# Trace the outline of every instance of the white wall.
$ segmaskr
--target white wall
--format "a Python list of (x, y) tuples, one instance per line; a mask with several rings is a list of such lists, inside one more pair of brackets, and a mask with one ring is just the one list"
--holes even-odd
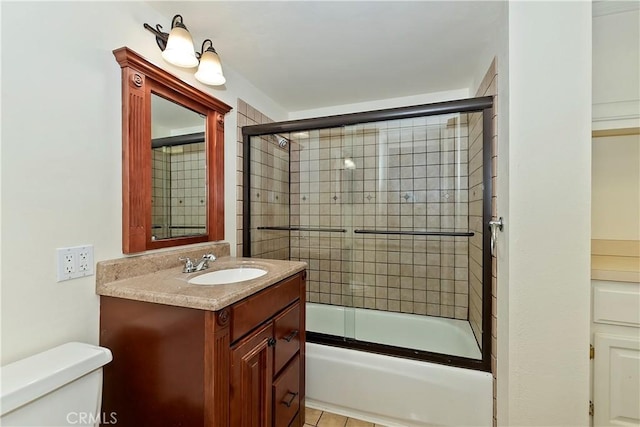
[(636, 127), (640, 125), (640, 8), (636, 2), (614, 2), (603, 2), (595, 11), (602, 13), (619, 10), (622, 5), (626, 9), (635, 5), (635, 10), (593, 16), (593, 130)]
[[(640, 6), (634, 2), (608, 2), (595, 5), (593, 23), (593, 130), (635, 127), (640, 127)], [(602, 137), (593, 139), (592, 186), (592, 239), (640, 240), (640, 175), (640, 136), (634, 135), (621, 137)]]
[[(590, 209), (591, 95), (591, 2), (509, 2), (509, 149), (507, 162), (509, 170), (508, 215), (505, 219), (508, 231), (508, 363), (506, 379), (501, 370), (497, 380), (508, 381), (508, 396), (503, 396), (506, 416), (499, 420), (500, 425), (521, 426), (588, 426), (589, 366), (587, 351), (589, 343)], [(498, 353), (499, 365), (503, 355)]]
[[(2, 2), (2, 266), (1, 288), (2, 350), (1, 365), (70, 340), (98, 343), (99, 298), (95, 295), (95, 276), (59, 283), (55, 281), (55, 248), (83, 244), (94, 244), (96, 261), (122, 257), (121, 246), (121, 92), (120, 69), (112, 53), (113, 49), (126, 46), (195, 86), (207, 91), (235, 108), (237, 97), (241, 97), (275, 119), (286, 119), (286, 112), (222, 62), (228, 83), (222, 88), (209, 88), (198, 83), (190, 71), (182, 71), (163, 62), (153, 36), (143, 28), (143, 23), (170, 25), (170, 17), (163, 17), (144, 2)], [(226, 118), (226, 234), (233, 249), (235, 245), (236, 114), (233, 110)], [(194, 39), (203, 40), (203, 36), (194, 33)]]
[(308, 110), (295, 111), (289, 113), (289, 119), (293, 120), (343, 114), (401, 107), (439, 102), (453, 100), (468, 98), (470, 96), (468, 87), (460, 89), (416, 95), (411, 96), (385, 99), (349, 104), (339, 105)]
[(626, 136), (600, 137), (593, 139), (592, 150), (592, 239), (635, 240), (640, 240), (640, 135), (628, 135)]

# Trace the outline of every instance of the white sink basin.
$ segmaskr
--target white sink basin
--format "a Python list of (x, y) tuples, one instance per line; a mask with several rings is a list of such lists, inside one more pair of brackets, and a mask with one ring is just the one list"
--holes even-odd
[(236, 283), (253, 279), (266, 275), (267, 271), (259, 268), (243, 267), (239, 267), (237, 268), (233, 268), (215, 271), (193, 277), (188, 282), (189, 284), (200, 285), (215, 285)]

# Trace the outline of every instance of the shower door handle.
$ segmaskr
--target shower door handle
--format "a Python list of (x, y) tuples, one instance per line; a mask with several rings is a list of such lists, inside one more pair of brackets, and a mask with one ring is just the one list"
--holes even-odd
[(497, 220), (490, 220), (489, 225), (491, 233), (490, 240), (490, 245), (491, 255), (495, 257), (495, 250), (497, 238), (497, 231), (503, 231), (504, 223), (503, 218), (501, 217)]

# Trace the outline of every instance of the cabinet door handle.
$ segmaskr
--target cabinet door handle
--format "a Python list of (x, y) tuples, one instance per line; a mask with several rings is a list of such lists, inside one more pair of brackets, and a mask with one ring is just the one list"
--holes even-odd
[(276, 342), (276, 340), (272, 337), (270, 337), (267, 339), (267, 343), (268, 347), (271, 347), (275, 346)]
[(298, 330), (294, 330), (288, 335), (282, 338), (286, 341), (289, 342), (291, 342), (292, 339), (297, 336), (299, 332)]
[(290, 407), (293, 402), (295, 398), (298, 394), (298, 392), (293, 393), (295, 392), (288, 391), (287, 394), (287, 395), (291, 395), (290, 399), (288, 401), (284, 400), (281, 401), (281, 404), (283, 404), (288, 407)]

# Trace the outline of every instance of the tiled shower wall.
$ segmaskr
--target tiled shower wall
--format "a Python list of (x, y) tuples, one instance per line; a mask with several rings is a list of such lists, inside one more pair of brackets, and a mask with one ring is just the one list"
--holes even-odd
[[(285, 231), (259, 231), (254, 228), (261, 226), (289, 225), (289, 147), (280, 147), (273, 136), (259, 137), (259, 144), (254, 140), (251, 154), (252, 164), (251, 195), (252, 229), (252, 256), (276, 259), (289, 259), (289, 233)], [(271, 123), (271, 119), (241, 99), (238, 99), (237, 168), (237, 245), (236, 250), (237, 256), (241, 256), (243, 252), (242, 234), (243, 230), (243, 187), (244, 183), (243, 174), (243, 147), (242, 126)]]
[[(347, 232), (291, 232), (291, 258), (305, 260), (309, 263), (308, 297), (310, 301), (467, 319), (476, 315), (470, 312), (481, 305), (468, 286), (470, 241), (467, 237), (384, 236), (353, 234), (353, 228), (410, 230), (415, 229), (467, 231), (470, 212), (465, 198), (469, 198), (468, 154), (467, 115), (415, 119), (309, 132), (306, 136), (293, 137), (290, 144), (291, 200), (289, 226), (344, 228)], [(260, 202), (254, 197), (260, 213), (252, 225), (286, 225), (286, 181), (283, 165), (276, 174), (270, 166), (284, 159), (284, 151), (276, 149), (275, 138), (268, 137), (261, 140), (261, 160), (256, 162), (254, 174), (259, 170), (261, 185), (252, 185), (252, 192), (267, 191)], [(241, 130), (242, 125), (268, 123), (272, 121), (239, 99), (238, 156), (238, 254), (242, 253), (242, 139)], [(253, 231), (253, 256), (287, 259), (289, 243), (287, 231)], [(355, 165), (355, 169), (349, 169), (347, 159)], [(482, 241), (479, 233), (474, 240)]]
[(470, 141), (469, 146), (469, 210), (469, 225), (474, 234), (470, 239), (469, 257), (470, 263), (469, 285), (470, 291), (469, 300), (470, 304), (469, 311), (469, 321), (479, 347), (482, 348), (482, 309), (483, 293), (482, 289), (483, 277), (483, 234), (484, 230), (483, 221), (483, 113), (477, 112), (469, 114)]
[(355, 234), (354, 230), (389, 230), (468, 231), (468, 156), (467, 115), (463, 114), (392, 121), (308, 132), (307, 136), (292, 140), (291, 153), (291, 225), (300, 227), (345, 230), (321, 232), (309, 231), (292, 232), (291, 258), (308, 261), (308, 301), (418, 314), (467, 319), (469, 302), (468, 270), (468, 237), (450, 237)]
[(152, 213), (153, 233), (158, 239), (204, 233), (206, 226), (206, 193), (205, 176), (206, 166), (204, 142), (161, 148), (152, 150), (152, 169), (153, 173), (152, 194)]
[(262, 137), (252, 137), (260, 139), (258, 143), (254, 140), (251, 146), (251, 169), (252, 173), (250, 185), (251, 197), (251, 217), (252, 225), (251, 242), (252, 256), (274, 259), (289, 259), (290, 253), (289, 231), (271, 230), (262, 230), (258, 228), (263, 226), (278, 227), (285, 227), (289, 226), (289, 146), (280, 147), (274, 137), (269, 135)]

